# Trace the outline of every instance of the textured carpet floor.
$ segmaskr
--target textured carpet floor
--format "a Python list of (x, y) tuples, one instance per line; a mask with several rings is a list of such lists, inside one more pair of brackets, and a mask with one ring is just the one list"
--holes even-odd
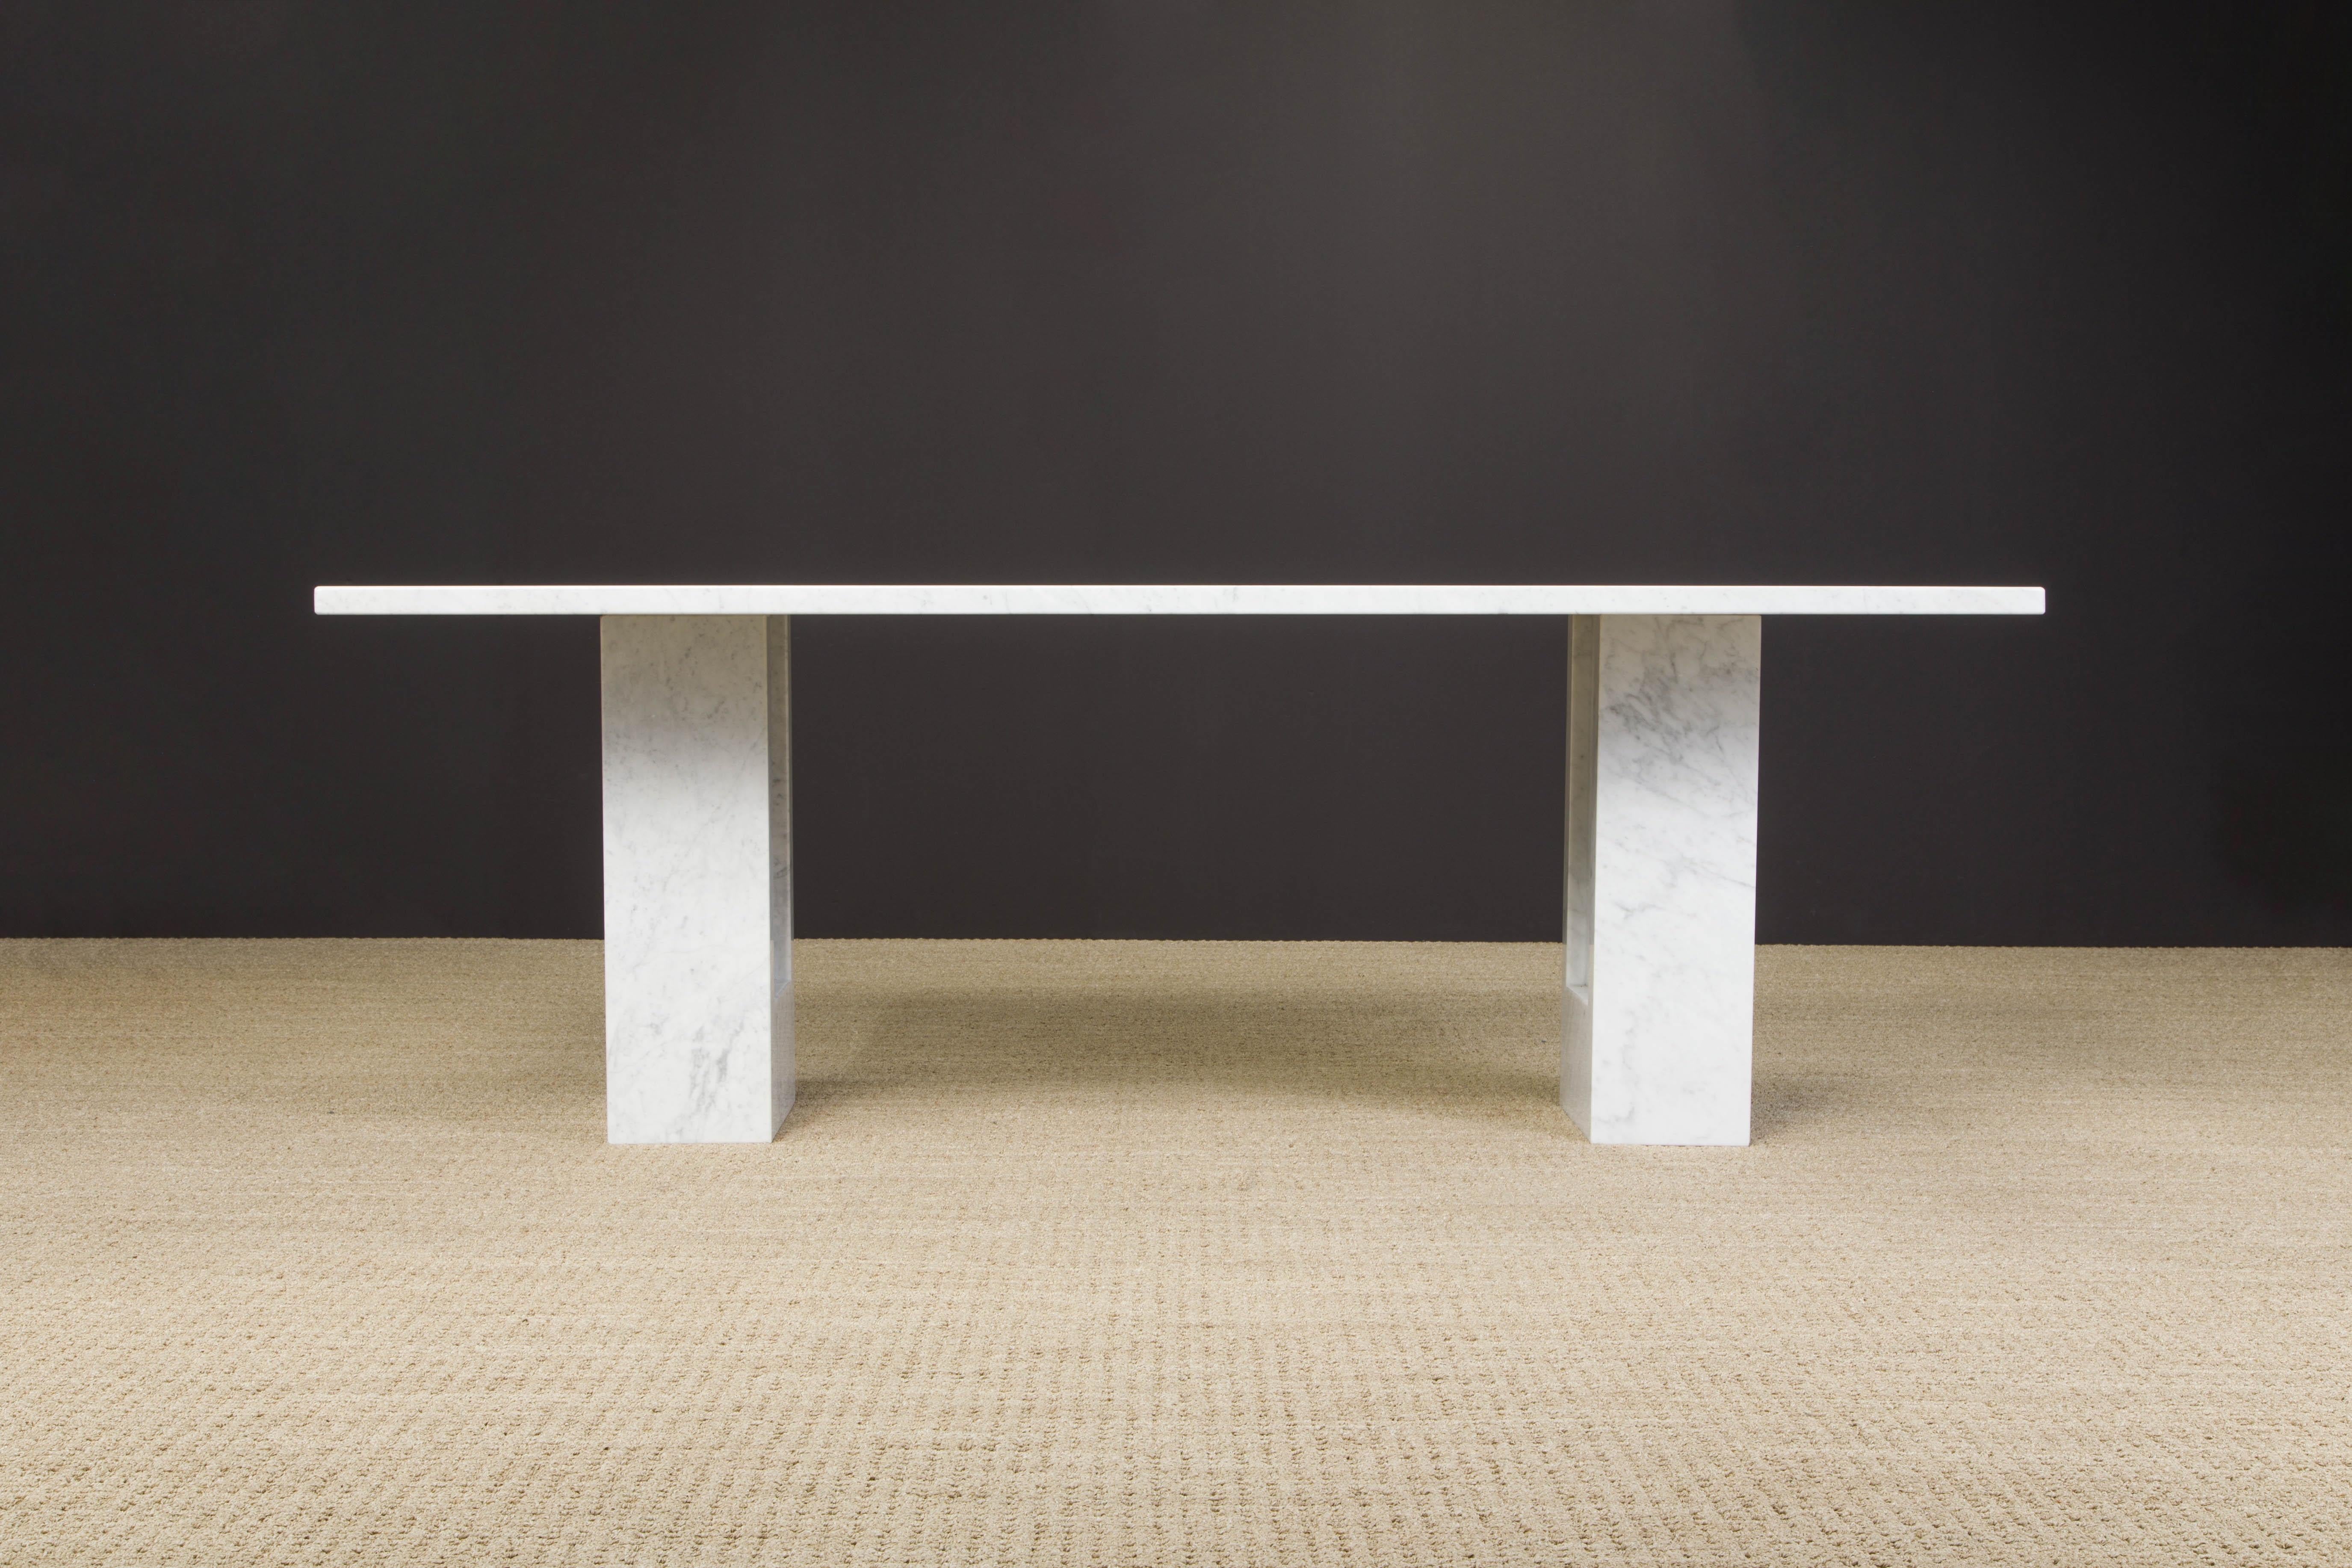
[(1777, 949), (1760, 954), (1756, 1146), (1740, 1152), (1590, 1148), (1556, 1109), (1557, 948), (1433, 945), (805, 942), (801, 1101), (772, 1147), (614, 1149), (602, 1142), (599, 954), (584, 942), (0, 942), (0, 1563), (1316, 1564), (2352, 1563), (2352, 953)]

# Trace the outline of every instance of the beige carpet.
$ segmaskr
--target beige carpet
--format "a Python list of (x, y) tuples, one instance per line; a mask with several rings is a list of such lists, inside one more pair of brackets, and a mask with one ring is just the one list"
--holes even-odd
[(603, 1144), (597, 952), (593, 944), (404, 942), (0, 943), (0, 1563), (736, 1564), (2352, 1563), (2352, 953), (1775, 949), (1761, 953), (1756, 1146), (1744, 1152), (1592, 1149), (1556, 1109), (1556, 949), (1538, 946), (805, 942), (802, 1098), (781, 1142), (758, 1148), (614, 1149)]

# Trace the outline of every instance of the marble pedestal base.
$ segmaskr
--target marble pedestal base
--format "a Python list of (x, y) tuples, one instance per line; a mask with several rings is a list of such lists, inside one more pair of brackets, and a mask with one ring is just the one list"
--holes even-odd
[(1571, 618), (1561, 1103), (1594, 1143), (1741, 1145), (1749, 1142), (1760, 672), (1759, 616), (1607, 616)]
[(604, 930), (608, 1138), (614, 1143), (770, 1142), (793, 1100), (789, 728), (789, 619), (781, 616), (612, 616), (602, 618)]
[[(1749, 1138), (1760, 632), (1759, 616), (1611, 616), (1571, 617), (1561, 1101), (1595, 1143), (1744, 1144)], [(793, 1099), (788, 619), (782, 616), (608, 616), (603, 618), (607, 1120), (612, 1142), (767, 1142), (776, 1134)]]

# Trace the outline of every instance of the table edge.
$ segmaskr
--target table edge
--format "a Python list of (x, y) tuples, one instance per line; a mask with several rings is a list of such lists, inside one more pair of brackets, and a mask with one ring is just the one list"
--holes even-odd
[(1139, 615), (1566, 616), (1586, 614), (1678, 615), (2040, 615), (2046, 612), (2046, 590), (2038, 586), (1984, 585), (1020, 584), (471, 584), (363, 585), (327, 584), (313, 589), (313, 611), (320, 616), (404, 615)]

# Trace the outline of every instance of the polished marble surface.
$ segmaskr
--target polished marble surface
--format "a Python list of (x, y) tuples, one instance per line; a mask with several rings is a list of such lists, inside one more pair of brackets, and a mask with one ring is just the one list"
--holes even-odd
[(1971, 586), (1006, 584), (1003, 585), (512, 585), (320, 586), (315, 590), (315, 609), (321, 615), (2034, 615), (2043, 612), (2043, 590), (2038, 587)]

